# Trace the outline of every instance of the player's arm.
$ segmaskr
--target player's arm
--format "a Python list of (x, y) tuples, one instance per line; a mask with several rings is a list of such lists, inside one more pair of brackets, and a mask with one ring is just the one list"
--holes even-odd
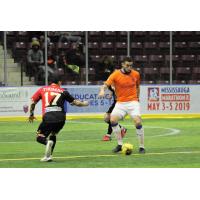
[(34, 102), (33, 99), (30, 105), (30, 108), (29, 121), (31, 123), (36, 119), (34, 115), (34, 113), (36, 102)]
[(32, 97), (31, 100), (30, 108), (29, 121), (31, 124), (36, 118), (34, 116), (35, 104), (36, 106), (37, 102), (41, 99), (41, 89), (42, 88), (38, 89)]
[(99, 98), (103, 98), (105, 95), (105, 90), (110, 88), (108, 87), (112, 85), (113, 85), (115, 77), (115, 72), (113, 72), (108, 78), (106, 81), (106, 82), (103, 83), (105, 84), (100, 87), (99, 95), (98, 93)]
[(67, 101), (72, 105), (78, 106), (79, 107), (88, 106), (89, 104), (89, 102), (87, 101), (81, 101), (77, 99), (74, 99), (73, 95), (72, 97), (71, 95), (68, 91), (64, 91), (63, 94), (65, 96), (65, 100)]
[(105, 90), (108, 89), (108, 86), (105, 82), (104, 85), (101, 86), (100, 89), (98, 96), (101, 98), (103, 98), (105, 94)]
[(81, 101), (76, 99), (72, 101), (74, 102), (71, 103), (71, 105), (74, 105), (79, 107), (88, 106), (89, 104), (89, 102), (87, 101)]

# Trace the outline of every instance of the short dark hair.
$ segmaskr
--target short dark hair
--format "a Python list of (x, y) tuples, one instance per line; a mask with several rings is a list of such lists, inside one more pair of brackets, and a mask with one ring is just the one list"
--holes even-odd
[(133, 62), (133, 61), (132, 57), (128, 56), (127, 56), (123, 58), (122, 62), (127, 62), (125, 61), (129, 62)]
[(62, 80), (61, 76), (57, 75), (53, 75), (53, 76), (48, 78), (50, 79), (49, 82), (52, 83), (58, 84), (59, 81), (63, 81)]

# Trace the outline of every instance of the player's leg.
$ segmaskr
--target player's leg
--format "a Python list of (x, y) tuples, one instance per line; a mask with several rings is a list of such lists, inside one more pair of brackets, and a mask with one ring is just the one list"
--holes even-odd
[[(104, 117), (104, 121), (109, 124), (108, 125), (107, 135), (106, 133), (103, 137), (103, 141), (109, 141), (111, 140), (112, 128), (110, 120), (110, 116), (115, 106), (116, 102), (115, 100), (113, 103), (105, 114)], [(119, 124), (121, 131), (122, 138), (124, 137), (127, 131), (127, 129)]]
[(129, 107), (130, 108), (129, 113), (129, 114), (133, 120), (136, 128), (136, 133), (138, 138), (139, 146), (139, 153), (145, 153), (144, 142), (144, 129), (142, 125), (142, 122), (140, 110), (140, 103), (135, 101), (136, 102), (130, 103), (133, 104)]
[(52, 149), (52, 147), (54, 143), (53, 141), (48, 139), (49, 134), (50, 135), (52, 127), (51, 128), (51, 123), (47, 123), (43, 121), (42, 122), (39, 127), (37, 132), (37, 136), (36, 138), (37, 142), (41, 143), (42, 144), (46, 145), (45, 150), (45, 154), (43, 158), (40, 160), (43, 162), (48, 162), (52, 161), (51, 155)]
[(137, 137), (138, 137), (139, 145), (139, 153), (145, 153), (144, 142), (144, 129), (142, 125), (142, 121), (140, 116), (135, 116), (133, 119), (135, 124)]
[(104, 135), (102, 140), (105, 141), (110, 141), (111, 139), (112, 127), (110, 121), (110, 113), (106, 112), (108, 113), (105, 113), (104, 118), (104, 120), (108, 125), (107, 133)]
[(36, 137), (36, 141), (41, 144), (46, 145), (47, 143), (47, 136), (46, 131), (47, 133), (46, 127), (44, 122), (41, 122), (37, 130)]
[(56, 136), (63, 127), (65, 123), (65, 121), (61, 121), (63, 122), (51, 123), (49, 123), (49, 128), (51, 132), (49, 135), (49, 138), (47, 143), (45, 152), (45, 156), (47, 159), (51, 159), (52, 161), (52, 155), (56, 144), (57, 138), (56, 140)]
[(55, 147), (57, 141), (56, 134), (55, 133), (51, 133), (49, 136), (49, 140), (53, 141), (52, 149), (51, 152), (51, 156), (53, 153), (53, 151)]
[(119, 104), (121, 103), (116, 103), (116, 105), (114, 109), (111, 114), (110, 120), (113, 132), (115, 134), (117, 141), (118, 144), (114, 150), (113, 148), (113, 152), (117, 153), (117, 152), (121, 151), (123, 142), (122, 140), (121, 129), (119, 124), (118, 121), (124, 118), (126, 114), (125, 110), (123, 109), (123, 105)]

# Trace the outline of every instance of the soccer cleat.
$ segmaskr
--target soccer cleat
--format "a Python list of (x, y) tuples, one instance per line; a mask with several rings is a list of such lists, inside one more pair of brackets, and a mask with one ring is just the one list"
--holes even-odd
[(145, 153), (145, 149), (142, 147), (139, 148), (139, 153), (144, 154)]
[(104, 134), (102, 141), (111, 141), (111, 136), (105, 135)]
[(126, 128), (122, 127), (121, 130), (121, 136), (122, 138), (125, 137), (127, 130)]
[(53, 161), (52, 158), (52, 156), (46, 157), (47, 156), (44, 157), (39, 161), (44, 162), (49, 162)]
[(117, 145), (113, 150), (114, 153), (118, 153), (118, 152), (122, 151), (122, 145)]

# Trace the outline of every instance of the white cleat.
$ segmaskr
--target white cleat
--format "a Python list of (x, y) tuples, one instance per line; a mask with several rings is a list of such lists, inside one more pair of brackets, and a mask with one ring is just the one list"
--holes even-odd
[(51, 151), (52, 153), (52, 147), (54, 143), (53, 141), (49, 140), (46, 145), (45, 154), (45, 156), (39, 161), (44, 162), (51, 162), (52, 160)]
[(53, 161), (52, 156), (48, 157), (44, 156), (46, 157), (44, 157), (39, 161), (44, 162), (49, 162)]

